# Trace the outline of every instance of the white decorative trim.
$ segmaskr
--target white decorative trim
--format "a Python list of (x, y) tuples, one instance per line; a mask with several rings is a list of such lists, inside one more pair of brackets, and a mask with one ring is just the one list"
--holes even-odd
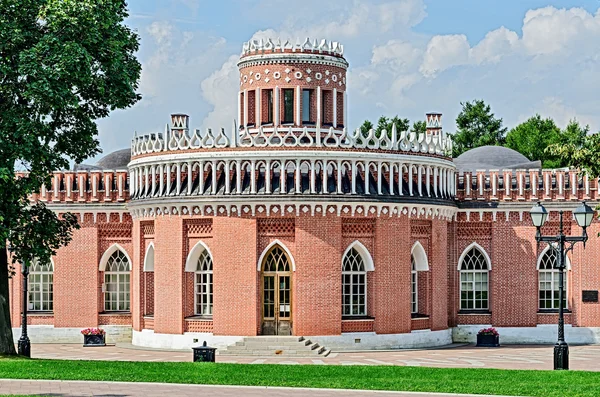
[(148, 272), (153, 272), (154, 270), (154, 261), (155, 255), (154, 242), (151, 242), (148, 246), (148, 247), (145, 253), (144, 260), (144, 264), (143, 271)]
[(129, 271), (131, 271), (132, 262), (126, 250), (122, 246), (117, 243), (114, 243), (105, 251), (101, 258), (99, 266), (99, 271), (103, 272), (106, 268), (107, 263), (109, 259), (113, 253), (120, 250), (124, 254), (128, 261), (129, 265)]
[(287, 246), (282, 242), (278, 238), (272, 242), (264, 249), (259, 258), (257, 264), (257, 270), (258, 272), (262, 271), (262, 265), (265, 257), (273, 246), (278, 245), (287, 255), (291, 263), (292, 271), (296, 271), (296, 267), (294, 258)]
[(189, 253), (186, 260), (185, 268), (185, 272), (195, 272), (197, 269), (198, 260), (201, 254), (205, 251), (207, 251), (211, 258), (213, 257), (212, 253), (207, 245), (202, 241), (198, 241)]
[(375, 270), (373, 258), (368, 250), (359, 240), (356, 240), (350, 244), (346, 249), (343, 254), (341, 260), (341, 265), (343, 270), (344, 263), (343, 265), (344, 259), (349, 251), (353, 248), (360, 254), (365, 264), (365, 271), (373, 271)]
[(476, 242), (472, 242), (469, 246), (466, 247), (459, 258), (458, 263), (457, 270), (460, 271), (462, 262), (467, 254), (471, 248), (476, 248), (481, 251), (481, 252), (484, 256), (486, 260), (488, 268), (487, 270), (490, 271), (492, 270), (492, 263), (490, 258), (488, 254), (484, 248)]
[(417, 271), (429, 271), (429, 267), (427, 254), (424, 248), (420, 242), (416, 241), (413, 245), (411, 249), (411, 255), (413, 255), (415, 259), (415, 266)]

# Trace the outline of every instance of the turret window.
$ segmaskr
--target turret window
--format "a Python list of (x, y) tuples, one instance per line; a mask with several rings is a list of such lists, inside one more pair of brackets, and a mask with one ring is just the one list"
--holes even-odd
[(294, 89), (284, 89), (283, 92), (284, 107), (284, 111), (283, 124), (294, 124)]
[(312, 97), (312, 90), (308, 89), (304, 89), (302, 92), (302, 119), (303, 123), (310, 123), (314, 121), (312, 115), (311, 107)]

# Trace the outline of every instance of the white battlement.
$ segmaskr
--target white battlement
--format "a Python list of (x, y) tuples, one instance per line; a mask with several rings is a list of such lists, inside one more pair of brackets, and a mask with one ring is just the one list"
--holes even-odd
[(270, 38), (266, 39), (257, 39), (246, 42), (243, 44), (242, 55), (247, 55), (256, 54), (264, 51), (283, 52), (287, 50), (294, 52), (303, 52), (307, 51), (333, 54), (339, 56), (343, 56), (343, 45), (338, 42), (330, 41), (324, 39), (320, 40), (315, 39), (311, 42), (311, 38), (306, 38), (303, 42), (301, 39), (297, 39), (295, 44), (292, 43), (291, 39), (287, 39), (283, 43), (279, 37), (274, 41)]

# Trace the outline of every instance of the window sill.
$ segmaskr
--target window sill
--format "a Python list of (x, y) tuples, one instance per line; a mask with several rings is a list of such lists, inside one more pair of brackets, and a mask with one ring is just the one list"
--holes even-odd
[[(537, 313), (538, 314), (558, 314), (560, 310), (556, 309), (539, 309)], [(566, 309), (565, 308), (563, 312), (566, 314), (570, 314), (572, 313), (571, 310)]]
[(185, 318), (185, 321), (194, 321), (198, 320), (203, 321), (211, 321), (213, 320), (213, 316), (199, 315), (193, 315), (195, 316), (190, 316)]
[(353, 321), (360, 320), (371, 321), (375, 319), (374, 317), (368, 316), (342, 316), (342, 321)]
[(302, 122), (304, 125), (308, 125), (312, 126), (316, 125), (316, 122), (314, 121), (304, 121)]
[(152, 319), (154, 318), (154, 314), (147, 314), (142, 317), (145, 319)]
[[(54, 315), (53, 311), (30, 311), (28, 310), (27, 314), (28, 318), (30, 316), (52, 316)], [(22, 316), (22, 313), (21, 314)]]
[(429, 319), (429, 315), (417, 313), (413, 313), (412, 312), (411, 317), (414, 320), (425, 319)]
[(115, 312), (109, 311), (111, 312), (100, 312), (99, 315), (102, 316), (131, 316), (131, 312), (127, 311), (113, 311)]
[(485, 310), (459, 310), (458, 313), (460, 315), (490, 315), (492, 314), (491, 311), (487, 310), (483, 309)]
[(262, 125), (260, 126), (273, 126), (273, 122), (264, 122), (260, 124)]
[(292, 121), (293, 122), (288, 121), (284, 121), (280, 124), (283, 126), (294, 126), (294, 122)]
[(333, 127), (333, 123), (324, 123), (326, 122), (322, 123), (322, 126), (325, 127)]

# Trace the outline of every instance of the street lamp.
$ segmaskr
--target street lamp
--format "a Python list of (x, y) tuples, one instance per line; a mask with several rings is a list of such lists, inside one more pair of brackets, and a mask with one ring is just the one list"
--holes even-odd
[(21, 335), (18, 341), (18, 354), (28, 357), (31, 357), (31, 351), (30, 340), (27, 334), (27, 321), (28, 299), (28, 283), (29, 267), (24, 261), (22, 264), (22, 316), (21, 331)]
[[(536, 237), (537, 242), (545, 242), (550, 245), (556, 243), (558, 252), (556, 267), (559, 272), (559, 307), (558, 330), (558, 340), (554, 348), (554, 369), (558, 370), (562, 369), (569, 370), (569, 350), (564, 338), (564, 305), (563, 301), (564, 291), (564, 280), (565, 256), (568, 251), (572, 250), (576, 242), (583, 242), (584, 246), (588, 238), (586, 229), (592, 222), (594, 215), (594, 210), (584, 202), (573, 212), (576, 222), (583, 229), (582, 236), (565, 236), (563, 226), (563, 210), (559, 211), (559, 231), (557, 235), (553, 236), (541, 236), (541, 228), (547, 219), (548, 213), (539, 201), (530, 211), (530, 215), (533, 223), (537, 228)], [(569, 247), (564, 249), (567, 242)]]

